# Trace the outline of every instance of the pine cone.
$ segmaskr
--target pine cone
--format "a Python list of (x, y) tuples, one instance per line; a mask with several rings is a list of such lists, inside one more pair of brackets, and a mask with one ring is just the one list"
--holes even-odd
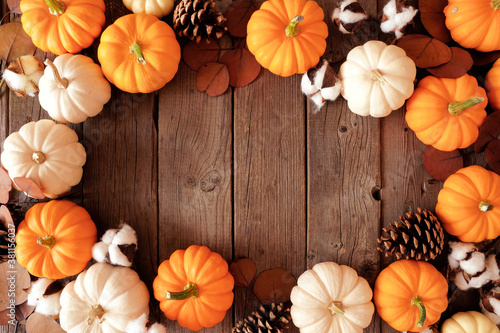
[(383, 236), (377, 239), (379, 245), (378, 250), (385, 253), (386, 256), (395, 255), (397, 259), (405, 258), (408, 259), (423, 260), (427, 261), (436, 257), (442, 250), (444, 246), (444, 234), (442, 226), (435, 216), (429, 211), (425, 209), (417, 208), (417, 213), (408, 212), (404, 217), (400, 216), (400, 221), (394, 221), (391, 225), (391, 229), (383, 228), (383, 231), (389, 235), (389, 237)]
[(284, 306), (282, 302), (278, 305), (274, 303), (270, 305), (261, 305), (258, 311), (255, 311), (249, 316), (243, 320), (238, 322), (236, 326), (232, 329), (232, 333), (281, 333), (288, 328), (291, 319), (290, 312), (290, 308)]
[(223, 14), (214, 10), (215, 4), (214, 0), (181, 0), (174, 10), (174, 15), (173, 20), (174, 24), (174, 28), (181, 37), (185, 36), (199, 43), (202, 38), (208, 38), (211, 36), (221, 38), (227, 28), (225, 26), (226, 18), (224, 18)]
[(14, 228), (1, 220), (0, 225), (0, 262), (8, 260), (10, 254), (12, 259), (13, 253), (13, 238), (15, 234), (17, 227), (24, 219), (25, 212), (22, 207), (14, 204), (6, 204), (11, 214), (12, 219), (14, 223)]

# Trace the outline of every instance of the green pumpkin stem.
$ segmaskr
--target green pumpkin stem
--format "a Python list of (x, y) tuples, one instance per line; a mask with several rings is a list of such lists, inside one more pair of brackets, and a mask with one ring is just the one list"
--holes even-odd
[(49, 7), (49, 11), (52, 15), (56, 15), (58, 16), (64, 13), (65, 12), (66, 6), (62, 1), (56, 0), (45, 0), (46, 5)]
[(486, 200), (482, 200), (479, 204), (478, 207), (481, 212), (485, 212), (490, 211), (494, 208), (492, 204)]
[(448, 108), (448, 110), (449, 114), (457, 116), (459, 115), (465, 110), (481, 103), (485, 100), (484, 98), (476, 96), (461, 102), (453, 102), (449, 103)]
[(422, 297), (416, 296), (411, 300), (411, 304), (412, 306), (416, 306), (419, 308), (420, 312), (420, 316), (416, 325), (418, 327), (423, 327), (426, 317), (426, 309), (421, 298)]
[(54, 79), (57, 83), (59, 88), (65, 89), (68, 87), (69, 83), (68, 79), (64, 78), (61, 77), (60, 74), (58, 70), (51, 60), (47, 59), (46, 58), (45, 63), (52, 71), (54, 78)]
[(54, 237), (50, 235), (46, 235), (48, 236), (40, 237), (36, 240), (38, 244), (46, 247), (50, 249), (52, 249), (55, 245), (56, 241)]
[(329, 309), (332, 315), (333, 316), (337, 314), (339, 315), (343, 315), (345, 312), (342, 307), (342, 303), (337, 301), (333, 301), (328, 307), (328, 311)]
[(101, 305), (98, 304), (93, 306), (92, 307), (88, 314), (86, 318), (87, 323), (89, 326), (93, 324), (96, 318), (98, 318), (100, 321), (105, 313), (105, 312)]
[(191, 297), (194, 298), (198, 297), (199, 290), (197, 285), (193, 283), (189, 282), (185, 287), (183, 291), (177, 292), (172, 292), (166, 291), (166, 298), (169, 300), (182, 300), (187, 299)]
[(141, 63), (144, 65), (146, 65), (146, 61), (143, 54), (142, 49), (142, 45), (140, 42), (136, 41), (129, 47), (129, 52), (135, 54), (137, 58), (137, 62)]
[(294, 37), (298, 35), (300, 31), (298, 24), (304, 20), (304, 18), (302, 15), (298, 15), (293, 18), (288, 25), (285, 30), (285, 33), (287, 37)]
[(495, 10), (499, 10), (500, 8), (500, 0), (492, 0), (491, 3), (491, 7)]

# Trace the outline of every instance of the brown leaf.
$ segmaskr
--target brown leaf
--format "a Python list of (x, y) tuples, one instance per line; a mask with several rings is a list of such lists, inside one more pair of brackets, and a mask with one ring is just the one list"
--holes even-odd
[(9, 308), (23, 303), (27, 300), (28, 293), (24, 290), (30, 288), (31, 280), (28, 271), (15, 260), (10, 260), (0, 264), (0, 311), (3, 311)]
[(250, 0), (236, 0), (231, 3), (228, 7), (225, 13), (225, 17), (227, 18), (226, 25), (230, 34), (235, 37), (246, 37), (247, 33), (247, 25), (249, 20), (251, 16), (257, 9)]
[(479, 66), (487, 65), (488, 64), (492, 63), (498, 59), (500, 58), (500, 51), (485, 52), (487, 53), (477, 51), (475, 50), (471, 50), (471, 55), (474, 61), (474, 65)]
[(249, 258), (241, 258), (231, 264), (229, 268), (230, 273), (233, 275), (235, 281), (235, 285), (242, 287), (247, 287), (251, 282), (255, 276), (256, 272), (256, 266), (253, 260)]
[(464, 75), (472, 68), (473, 64), (473, 60), (469, 52), (461, 48), (457, 47), (450, 47), (452, 54), (452, 59), (448, 62), (440, 66), (427, 68), (427, 69), (431, 74), (440, 78), (458, 78)]
[(28, 318), (26, 328), (26, 333), (66, 333), (57, 322), (52, 317), (43, 315), (35, 312)]
[(483, 152), (489, 144), (491, 142), (495, 140), (500, 140), (500, 111), (496, 111), (488, 116), (480, 127), (478, 137), (474, 145), (474, 151), (477, 153)]
[(9, 62), (21, 56), (28, 55), (33, 55), (36, 49), (35, 45), (32, 42), (31, 38), (24, 31), (21, 23), (17, 22), (9, 23), (0, 26), (0, 58), (8, 62)]
[(261, 69), (261, 65), (256, 60), (253, 54), (246, 49), (234, 49), (226, 52), (219, 61), (227, 66), (229, 73), (229, 84), (234, 87), (243, 87), (251, 83), (259, 76)]
[(219, 63), (209, 63), (202, 66), (198, 72), (196, 78), (196, 85), (198, 90), (202, 92), (205, 91), (207, 95), (212, 97), (221, 95), (226, 91), (229, 86), (229, 73), (226, 65)]
[(207, 43), (205, 39), (199, 43), (194, 42), (196, 41), (191, 41), (184, 46), (182, 56), (184, 61), (192, 70), (197, 71), (204, 65), (210, 62), (217, 62), (219, 58), (220, 50), (219, 42), (215, 39), (210, 39), (210, 43)]
[(4, 169), (0, 167), (0, 203), (4, 204), (8, 202), (9, 198), (9, 192), (11, 191), (12, 187), (12, 182), (8, 174)]
[(50, 296), (59, 292), (64, 288), (67, 283), (64, 283), (63, 280), (55, 280), (49, 285), (47, 287), (43, 295), (45, 297)]
[(411, 34), (403, 36), (397, 43), (397, 46), (403, 48), (408, 56), (414, 61), (417, 67), (422, 68), (435, 67), (441, 65), (450, 61), (452, 57), (451, 49), (445, 44), (437, 39), (419, 34)]
[(462, 156), (458, 150), (455, 150), (450, 152), (446, 152), (438, 150), (431, 146), (427, 146), (423, 154), (422, 161), (424, 168), (428, 174), (436, 180), (444, 182), (449, 176), (457, 171), (463, 167), (463, 160)]
[(16, 306), (14, 310), (10, 309), (5, 310), (0, 313), (0, 325), (8, 325), (13, 323), (17, 321), (21, 323), (25, 323), (26, 319), (35, 311), (35, 307), (27, 304), (27, 302), (25, 302), (17, 306)]
[(492, 140), (487, 146), (485, 152), (486, 161), (493, 171), (500, 175), (500, 140)]
[(296, 284), (296, 279), (288, 272), (282, 268), (273, 268), (260, 273), (255, 281), (253, 288), (253, 292), (262, 304), (280, 303), (284, 303), (290, 300), (290, 294), (292, 289)]
[(28, 196), (38, 199), (43, 199), (46, 197), (45, 196), (41, 190), (31, 179), (20, 177), (15, 177), (13, 180), (15, 186), (20, 190), (24, 192)]
[(448, 0), (419, 0), (418, 5), (421, 21), (424, 26), (429, 33), (434, 37), (445, 43), (451, 42), (451, 35), (448, 29), (445, 24), (445, 18), (444, 9), (448, 4)]
[(7, 4), (9, 9), (12, 13), (19, 14), (19, 15), (23, 13), (21, 12), (20, 8), (20, 4), (21, 0), (7, 0)]

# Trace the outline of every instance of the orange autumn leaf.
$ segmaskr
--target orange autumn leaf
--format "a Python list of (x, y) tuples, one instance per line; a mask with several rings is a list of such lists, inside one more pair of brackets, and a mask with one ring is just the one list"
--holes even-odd
[(450, 61), (452, 57), (452, 51), (447, 45), (435, 38), (434, 38), (419, 34), (412, 34), (403, 36), (396, 45), (404, 49), (408, 57), (412, 59), (417, 67), (422, 68), (435, 67), (441, 65)]
[(427, 31), (434, 37), (445, 43), (451, 42), (451, 36), (450, 32), (446, 26), (445, 21), (446, 17), (443, 11), (448, 4), (448, 0), (419, 0), (418, 5), (421, 21)]
[(229, 73), (226, 65), (219, 63), (208, 63), (201, 67), (197, 73), (196, 80), (196, 86), (199, 91), (207, 93), (207, 95), (212, 97), (222, 95), (226, 91), (229, 86)]

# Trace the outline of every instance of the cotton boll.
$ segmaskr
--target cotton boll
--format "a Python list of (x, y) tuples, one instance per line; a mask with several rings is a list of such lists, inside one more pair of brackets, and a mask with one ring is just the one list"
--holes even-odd
[(107, 261), (108, 248), (108, 244), (107, 244), (103, 242), (95, 243), (92, 249), (92, 255), (94, 259), (98, 262), (102, 263)]
[(39, 301), (38, 305), (36, 307), (35, 312), (45, 315), (50, 316), (54, 316), (58, 315), (61, 309), (60, 298), (62, 290), (57, 293), (48, 296), (42, 297)]
[(145, 333), (147, 332), (146, 325), (148, 321), (148, 317), (145, 313), (138, 318), (129, 322), (126, 327), (125, 332), (128, 333)]
[(341, 92), (342, 86), (339, 80), (334, 86), (321, 89), (321, 94), (323, 98), (323, 99), (331, 101), (333, 101), (337, 99)]
[(102, 235), (101, 241), (106, 244), (111, 244), (114, 237), (118, 231), (118, 229), (111, 229), (107, 230), (103, 236)]
[(396, 4), (396, 0), (390, 0), (384, 7), (383, 11), (384, 15), (381, 25), (381, 30), (386, 33), (394, 32), (397, 39), (402, 38), (404, 28), (411, 22), (418, 11), (411, 6), (407, 7), (400, 3)]
[(459, 268), (460, 264), (458, 260), (456, 260), (451, 254), (449, 255), (448, 256), (448, 264), (449, 266), (452, 270), (457, 269)]
[(341, 3), (339, 7), (335, 8), (332, 14), (331, 18), (339, 28), (339, 32), (340, 31), (345, 34), (350, 34), (359, 31), (362, 26), (367, 18), (364, 10), (359, 3), (355, 0), (346, 0)]
[(39, 302), (43, 297), (43, 295), (48, 286), (54, 282), (55, 280), (44, 278), (40, 278), (31, 285), (27, 299), (28, 305), (33, 306), (37, 306)]
[(135, 231), (130, 225), (126, 224), (124, 224), (122, 228), (115, 234), (112, 240), (111, 244), (137, 244), (137, 236)]
[(491, 281), (490, 276), (488, 273), (489, 272), (485, 272), (476, 277), (472, 277), (468, 283), (470, 287), (478, 289), (490, 281)]
[(481, 311), (485, 316), (497, 325), (500, 325), (500, 316), (499, 316), (493, 312), (491, 312), (485, 309), (483, 305), (482, 301), (480, 301), (480, 305)]
[(318, 89), (310, 79), (307, 72), (303, 74), (301, 82), (301, 86), (302, 92), (306, 95), (310, 95), (317, 92), (319, 90)]
[(456, 274), (454, 282), (459, 289), (462, 290), (466, 290), (471, 288), (465, 279), (462, 273), (463, 272), (460, 272)]
[(467, 256), (468, 253), (477, 251), (477, 248), (471, 243), (453, 242), (449, 242), (449, 244), (451, 251), (450, 256), (455, 259), (459, 261), (464, 260)]
[(132, 265), (132, 261), (122, 252), (118, 244), (111, 244), (108, 249), (109, 257), (110, 262), (115, 265), (126, 266), (124, 267), (129, 267)]
[(485, 258), (485, 254), (481, 252), (473, 252), (468, 260), (464, 260), (460, 261), (460, 268), (465, 272), (471, 275), (473, 275), (484, 270), (486, 266)]
[(152, 325), (148, 331), (148, 333), (167, 333), (167, 331), (166, 327), (158, 323), (156, 323)]
[(313, 114), (317, 113), (321, 108), (324, 104), (325, 101), (324, 100), (321, 94), (322, 93), (317, 93), (311, 96), (310, 95), (310, 100), (314, 103), (317, 109), (313, 112)]
[(498, 265), (497, 259), (497, 255), (492, 254), (487, 257), (486, 261), (486, 265), (487, 271), (491, 280), (493, 281), (500, 280), (500, 269)]
[(24, 97), (29, 96), (33, 96), (39, 91), (38, 87), (39, 81), (44, 72), (44, 65), (39, 59), (33, 56), (23, 56), (18, 58), (8, 66), (2, 75), (10, 89), (14, 91), (18, 95)]

